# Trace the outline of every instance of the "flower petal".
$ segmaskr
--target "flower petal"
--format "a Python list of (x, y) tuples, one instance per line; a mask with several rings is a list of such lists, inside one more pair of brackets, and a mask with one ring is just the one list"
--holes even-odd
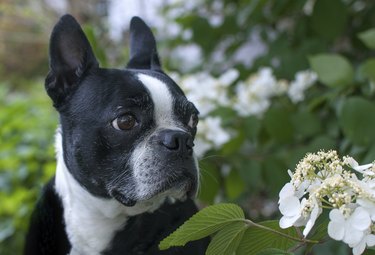
[(356, 166), (357, 168), (359, 164), (358, 163), (355, 159), (351, 157), (347, 157), (345, 160), (345, 164), (346, 163), (351, 167), (354, 169)]
[(310, 219), (309, 219), (303, 232), (304, 237), (306, 237), (314, 225), (316, 220), (322, 211), (317, 203), (315, 203), (315, 205), (310, 215)]
[[(359, 165), (355, 167), (353, 167), (353, 169), (360, 172), (368, 169), (372, 167), (373, 164), (367, 164), (365, 165)], [(374, 174), (373, 172), (372, 175)]]
[(290, 197), (283, 198), (280, 202), (279, 209), (281, 213), (285, 216), (290, 216), (288, 217), (294, 216), (298, 214), (300, 214), (300, 202), (298, 198), (294, 196), (288, 196)]
[(293, 226), (293, 225), (300, 217), (300, 215), (296, 215), (291, 217), (285, 216), (284, 216), (280, 219), (279, 224), (280, 228), (284, 228), (283, 229)]
[(371, 247), (374, 246), (375, 246), (375, 235), (373, 234), (368, 235), (366, 236), (366, 240), (367, 246)]
[(344, 224), (340, 223), (342, 222), (330, 221), (328, 225), (328, 235), (335, 240), (341, 241), (344, 237), (345, 231)]
[(331, 221), (338, 222), (345, 222), (345, 218), (339, 209), (334, 209), (329, 213), (329, 217)]
[(351, 228), (347, 223), (347, 226), (345, 228), (345, 232), (343, 240), (346, 243), (351, 247), (353, 247), (357, 245), (361, 242), (364, 237), (364, 232)]
[(353, 255), (359, 255), (363, 253), (366, 247), (366, 243), (364, 238), (362, 241), (361, 239), (361, 243), (360, 241), (356, 246), (353, 247)]
[(358, 209), (357, 207), (351, 216), (350, 215), (349, 221), (352, 227), (358, 230), (363, 231), (369, 228), (371, 224), (371, 219), (369, 214), (364, 208), (360, 207), (358, 207)]
[(280, 197), (279, 201), (285, 198), (290, 196), (294, 196), (295, 190), (294, 186), (290, 183), (286, 183), (280, 191), (279, 194), (279, 199)]

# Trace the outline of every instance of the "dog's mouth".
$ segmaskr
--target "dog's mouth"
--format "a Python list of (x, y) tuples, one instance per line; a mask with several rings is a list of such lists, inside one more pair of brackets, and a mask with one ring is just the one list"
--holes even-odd
[(183, 176), (185, 177), (174, 180), (167, 180), (160, 182), (157, 188), (151, 189), (149, 193), (146, 194), (141, 197), (137, 197), (136, 195), (125, 192), (121, 192), (120, 190), (114, 189), (110, 192), (110, 195), (119, 202), (124, 205), (128, 207), (135, 206), (137, 202), (145, 202), (153, 200), (156, 197), (162, 198), (163, 197), (169, 197), (176, 200), (183, 200), (187, 198), (195, 198), (197, 191), (197, 181), (195, 177), (191, 176)]
[(131, 207), (135, 205), (137, 201), (137, 200), (131, 198), (126, 194), (124, 194), (119, 191), (115, 189), (113, 190), (112, 190), (110, 195), (119, 202), (124, 205), (128, 207)]

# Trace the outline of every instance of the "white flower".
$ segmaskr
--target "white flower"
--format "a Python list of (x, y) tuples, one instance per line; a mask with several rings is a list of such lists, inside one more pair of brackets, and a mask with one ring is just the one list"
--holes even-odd
[(237, 84), (236, 89), (236, 101), (233, 108), (237, 111), (240, 116), (249, 116), (254, 115), (259, 116), (263, 114), (269, 107), (271, 103), (270, 101), (271, 97), (281, 94), (284, 88), (283, 83), (277, 81), (275, 77), (273, 76), (271, 68), (261, 68), (258, 73), (249, 77), (246, 81), (242, 81)]
[(228, 96), (228, 87), (238, 76), (238, 72), (234, 69), (230, 69), (218, 78), (212, 77), (210, 74), (202, 72), (191, 75), (186, 76), (177, 81), (185, 92), (188, 99), (194, 103), (200, 112), (201, 116), (207, 116), (211, 112), (218, 107), (222, 106), (226, 107), (230, 106), (230, 100)]
[(359, 172), (364, 175), (368, 175), (371, 176), (375, 175), (375, 171), (374, 173), (371, 169), (373, 165), (374, 164), (371, 164), (359, 165), (358, 162), (351, 157), (345, 157), (344, 159), (344, 163), (345, 163), (358, 172)]
[(312, 210), (310, 214), (307, 222), (306, 225), (305, 229), (303, 231), (303, 235), (306, 237), (311, 230), (314, 225), (316, 221), (316, 220), (322, 212), (322, 209), (319, 204), (316, 198), (313, 198), (312, 201), (313, 202), (312, 206)]
[(375, 221), (375, 203), (366, 199), (362, 199), (360, 198), (356, 200), (356, 203), (362, 207), (362, 208), (368, 212), (372, 221)]
[(202, 62), (202, 50), (200, 46), (196, 44), (192, 43), (189, 44), (181, 45), (174, 48), (171, 54), (174, 57), (171, 59), (175, 65), (179, 67), (179, 69), (185, 72), (186, 72), (190, 71), (199, 66)]
[(375, 246), (375, 235), (370, 233), (370, 231), (367, 232), (358, 244), (352, 247), (353, 249), (353, 255), (359, 255), (363, 253), (367, 245), (367, 247), (370, 247)]
[(302, 211), (307, 201), (306, 199), (299, 200), (299, 197), (296, 196), (296, 191), (294, 187), (291, 183), (287, 183), (281, 190), (279, 194), (279, 209), (283, 216), (280, 220), (279, 224), (281, 228), (287, 228), (293, 226), (302, 226), (306, 224), (307, 220), (302, 215)]
[(229, 70), (223, 73), (219, 78), (220, 83), (224, 85), (224, 86), (228, 86), (232, 84), (238, 77), (239, 76), (239, 72), (235, 69), (229, 69)]
[(197, 136), (194, 142), (195, 146), (194, 147), (194, 151), (195, 155), (199, 158), (202, 158), (206, 152), (213, 148), (212, 144)]
[(342, 212), (338, 209), (333, 209), (329, 215), (330, 221), (328, 225), (328, 233), (330, 237), (336, 240), (345, 242), (351, 247), (358, 245), (365, 236), (365, 231), (368, 230), (371, 224), (371, 221), (369, 213), (361, 207), (357, 207), (351, 215), (347, 217), (344, 216)]
[(194, 150), (197, 156), (200, 157), (204, 155), (204, 153), (211, 149), (218, 149), (224, 144), (230, 140), (231, 136), (226, 130), (222, 128), (221, 123), (221, 117), (209, 117), (201, 120), (199, 124), (197, 136), (195, 142), (195, 148)]
[(304, 91), (310, 87), (316, 82), (317, 78), (317, 74), (309, 70), (305, 70), (307, 71), (301, 71), (296, 73), (295, 78), (290, 84), (289, 90), (287, 91), (288, 95), (293, 103), (297, 103), (303, 100), (304, 98)]

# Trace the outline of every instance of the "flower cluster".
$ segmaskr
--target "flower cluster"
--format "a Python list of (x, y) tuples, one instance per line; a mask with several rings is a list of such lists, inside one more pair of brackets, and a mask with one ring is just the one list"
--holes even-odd
[(352, 157), (346, 157), (340, 158), (335, 150), (327, 152), (323, 151), (308, 154), (298, 163), (294, 172), (289, 171), (291, 181), (284, 186), (280, 192), (279, 197), (279, 209), (283, 216), (279, 223), (281, 228), (287, 228), (293, 226), (305, 226), (302, 234), (306, 237), (314, 225), (316, 220), (322, 212), (324, 208), (331, 210), (329, 214), (330, 221), (328, 227), (328, 233), (330, 237), (336, 240), (342, 241), (349, 245), (353, 250), (354, 255), (362, 254), (366, 247), (375, 246), (375, 164), (359, 165)]
[(236, 69), (231, 69), (216, 78), (207, 73), (203, 72), (197, 73), (193, 75), (185, 76), (181, 78), (177, 77), (174, 77), (185, 92), (189, 100), (193, 102), (199, 110), (201, 116), (205, 117), (211, 112), (219, 107), (228, 107), (231, 105), (229, 95), (228, 96), (229, 86), (239, 77), (239, 73)]
[(212, 148), (218, 149), (224, 144), (228, 142), (231, 137), (230, 133), (222, 128), (221, 123), (221, 118), (208, 116), (200, 121), (197, 136), (195, 140), (195, 153), (198, 157), (202, 157), (206, 152)]
[(304, 91), (314, 84), (317, 78), (316, 74), (309, 70), (297, 72), (293, 81), (289, 82), (282, 79), (278, 81), (273, 74), (272, 69), (268, 67), (260, 68), (257, 73), (250, 75), (247, 79), (238, 81), (239, 73), (236, 69), (230, 69), (218, 77), (214, 77), (207, 72), (201, 72), (180, 77), (175, 73), (170, 74), (173, 79), (178, 83), (185, 92), (188, 99), (194, 103), (200, 112), (201, 121), (198, 130), (196, 146), (196, 152), (198, 156), (203, 156), (205, 152), (211, 149), (217, 149), (230, 140), (232, 134), (221, 126), (222, 122), (220, 118), (212, 114), (217, 108), (224, 107), (234, 109), (240, 117), (256, 116), (261, 117), (267, 110), (270, 107), (272, 98), (278, 96), (287, 95), (294, 104), (304, 99)]
[(273, 76), (271, 68), (261, 68), (257, 74), (251, 76), (245, 81), (239, 82), (236, 87), (236, 97), (234, 105), (234, 108), (240, 116), (246, 116), (255, 115), (259, 116), (263, 114), (269, 107), (271, 103), (270, 99), (274, 96), (284, 94), (287, 90), (287, 82), (283, 80), (279, 81)]

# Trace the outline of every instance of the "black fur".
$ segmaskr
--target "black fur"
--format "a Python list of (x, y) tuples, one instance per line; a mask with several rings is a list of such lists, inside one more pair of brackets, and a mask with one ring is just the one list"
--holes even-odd
[(63, 210), (61, 200), (56, 193), (54, 187), (54, 178), (52, 178), (47, 185), (43, 188), (41, 196), (32, 215), (28, 233), (26, 239), (26, 243), (24, 249), (24, 255), (65, 255), (69, 253), (71, 247), (66, 234), (63, 216)]

